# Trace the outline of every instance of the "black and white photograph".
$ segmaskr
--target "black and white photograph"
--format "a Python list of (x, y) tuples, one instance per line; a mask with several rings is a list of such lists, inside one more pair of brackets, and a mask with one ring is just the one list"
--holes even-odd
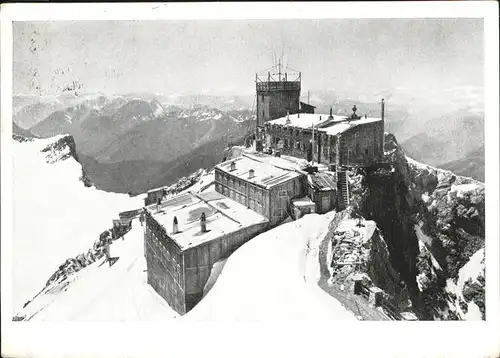
[[(62, 15), (61, 19), (2, 12), (2, 76), (2, 109), (2, 228), (2, 266), (2, 317), (13, 329), (50, 324), (142, 324), (169, 325), (169, 330), (199, 324), (298, 324), (305, 331), (321, 326), (331, 343), (340, 339), (328, 331), (342, 332), (343, 325), (368, 332), (365, 321), (409, 327), (432, 321), (467, 321), (470, 327), (498, 320), (498, 122), (498, 88), (492, 90), (488, 83), (498, 86), (498, 40), (498, 28), (487, 37), (487, 8), (498, 26), (498, 3), (478, 2), (478, 16), (464, 10), (456, 16), (433, 15), (431, 2), (427, 3), (428, 16), (367, 15), (364, 6), (373, 8), (384, 3), (357, 3), (351, 16), (341, 16), (332, 11), (342, 4), (300, 3), (280, 3), (261, 4), (246, 16), (244, 12), (252, 4), (221, 3), (217, 9), (232, 8), (234, 16), (207, 16), (187, 4), (149, 4), (152, 16), (113, 17), (113, 9), (127, 9), (127, 4), (116, 4), (92, 18), (92, 4), (85, 4), (91, 16)], [(500, 351), (499, 340), (475, 349), (494, 358)], [(300, 17), (290, 10), (310, 6), (315, 15)], [(95, 348), (71, 353), (80, 356), (106, 355)], [(359, 346), (367, 333), (344, 343)], [(496, 72), (488, 73), (492, 54)], [(195, 344), (194, 334), (182, 344)], [(33, 352), (11, 356), (41, 356)], [(187, 8), (174, 17), (177, 6)], [(129, 355), (148, 356), (144, 350)]]

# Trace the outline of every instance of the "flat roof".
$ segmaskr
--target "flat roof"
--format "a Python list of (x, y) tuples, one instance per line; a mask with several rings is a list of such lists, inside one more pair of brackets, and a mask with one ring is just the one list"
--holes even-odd
[(152, 189), (148, 190), (147, 192), (148, 194), (153, 192), (157, 192), (162, 190), (168, 187), (166, 186), (161, 186), (163, 187), (159, 187)]
[(292, 204), (297, 207), (304, 207), (315, 206), (315, 204), (308, 196), (296, 199), (294, 199), (292, 200)]
[(382, 120), (381, 118), (371, 117), (362, 117), (358, 119), (350, 119), (346, 116), (334, 115), (329, 120), (329, 114), (305, 114), (303, 113), (299, 114), (288, 115), (289, 123), (287, 123), (287, 116), (266, 122), (266, 124), (287, 126), (295, 128), (308, 129), (312, 129), (313, 124), (317, 130), (331, 135), (336, 135), (344, 132), (354, 127), (359, 125), (377, 122)]
[[(196, 194), (192, 192), (187, 192), (171, 198), (162, 202), (160, 212), (157, 212), (156, 204), (152, 204), (146, 208), (156, 221), (163, 226), (169, 237), (175, 241), (183, 251), (218, 238), (222, 236), (239, 230), (246, 227), (268, 222), (267, 218), (259, 214), (239, 203), (227, 197), (216, 192), (212, 192)], [(206, 214), (206, 222), (207, 232), (201, 234), (200, 217), (203, 212)], [(179, 233), (173, 234), (173, 217), (177, 217)]]
[(323, 171), (325, 172), (319, 172), (312, 174), (308, 174), (308, 182), (316, 189), (322, 191), (337, 190), (337, 181), (334, 173)]
[[(274, 158), (279, 159), (279, 158), (267, 156), (260, 158), (248, 155), (244, 155), (237, 158), (226, 161), (215, 166), (218, 169), (246, 181), (266, 188), (270, 188), (277, 185), (300, 176), (303, 174), (296, 171), (294, 166), (286, 162), (281, 162), (282, 166), (279, 165), (275, 159), (274, 164), (271, 159)], [(254, 177), (249, 178), (249, 172), (252, 168), (254, 171)], [(235, 169), (231, 171), (231, 164), (235, 162)]]

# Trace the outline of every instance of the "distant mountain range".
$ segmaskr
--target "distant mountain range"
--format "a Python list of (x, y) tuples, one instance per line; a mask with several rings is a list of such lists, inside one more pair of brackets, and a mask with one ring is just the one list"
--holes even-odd
[(417, 160), (446, 169), (454, 168), (452, 171), (458, 174), (475, 178), (475, 179), (484, 181), (484, 115), (463, 110), (454, 112), (441, 117), (428, 120), (423, 125), (425, 129), (411, 137), (402, 143), (402, 147), (409, 156)]
[(456, 174), (473, 178), (479, 180), (483, 182), (485, 181), (485, 150), (484, 145), (482, 147), (469, 153), (460, 159), (449, 162), (439, 165), (439, 167), (444, 169), (449, 170)]
[[(76, 96), (68, 94), (43, 98), (22, 95), (13, 97), (13, 131), (19, 135), (45, 137), (68, 133), (74, 137), (78, 153), (85, 170), (98, 188), (109, 191), (137, 194), (158, 186), (167, 185), (201, 167), (208, 168), (219, 162), (228, 143), (243, 143), (253, 130), (255, 101), (254, 96), (169, 95), (138, 93), (110, 96), (98, 93)], [(414, 159), (484, 181), (484, 117), (473, 100), (467, 100), (462, 109), (458, 109), (457, 100), (448, 107), (433, 102), (426, 105), (411, 98), (391, 93), (378, 93), (370, 97), (342, 98), (334, 91), (314, 91), (310, 98), (311, 104), (316, 106), (316, 113), (327, 113), (350, 114), (355, 103), (359, 115), (380, 116), (380, 98), (386, 98), (386, 132), (397, 134), (406, 153)], [(407, 98), (409, 105), (401, 104)], [(307, 101), (307, 96), (300, 99)]]
[[(25, 106), (18, 110), (19, 115), (14, 117), (15, 130), (20, 134), (31, 135), (44, 138), (67, 133), (72, 135), (76, 143), (78, 155), (91, 180), (100, 188), (107, 191), (126, 192), (137, 194), (156, 186), (165, 185), (202, 167), (210, 167), (220, 161), (222, 151), (229, 142), (242, 143), (251, 131), (254, 124), (251, 109), (233, 109), (223, 110), (205, 105), (193, 105), (187, 108), (171, 104), (161, 104), (156, 95), (146, 99), (135, 96), (119, 96), (109, 97), (98, 95), (72, 102), (66, 97), (64, 103), (71, 103), (75, 105), (64, 108), (61, 99), (57, 98), (43, 103), (42, 108), (60, 108), (53, 111), (43, 119), (28, 120), (24, 113), (28, 113)], [(37, 104), (28, 104), (27, 107), (32, 108)]]

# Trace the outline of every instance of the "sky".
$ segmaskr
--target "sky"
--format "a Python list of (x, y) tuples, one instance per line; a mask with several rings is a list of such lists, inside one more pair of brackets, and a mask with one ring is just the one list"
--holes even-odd
[(483, 19), (349, 19), (289, 20), (198, 20), (184, 21), (162, 20), (134, 21), (81, 21), (13, 22), (14, 40), (14, 94), (57, 94), (74, 81), (80, 84), (83, 92), (113, 94), (139, 92), (170, 94), (253, 94), (255, 73), (272, 66), (274, 54), (284, 57), (284, 63), (302, 72), (302, 89), (393, 90), (399, 87), (443, 89), (458, 86), (483, 86)]

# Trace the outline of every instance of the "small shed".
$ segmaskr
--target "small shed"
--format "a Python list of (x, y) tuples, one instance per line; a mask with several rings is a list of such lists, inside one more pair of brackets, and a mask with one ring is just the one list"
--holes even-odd
[(335, 173), (323, 171), (325, 172), (312, 173), (307, 175), (308, 189), (309, 196), (316, 206), (316, 212), (322, 214), (333, 210), (336, 206), (337, 182)]
[(294, 220), (300, 219), (303, 216), (310, 213), (315, 213), (316, 211), (316, 204), (308, 197), (302, 197), (304, 198), (300, 198), (292, 200), (292, 204), (291, 205), (292, 209), (291, 211), (291, 215)]
[(316, 107), (309, 104), (308, 103), (300, 102), (300, 113), (306, 113), (313, 114), (315, 113), (315, 109)]
[(145, 206), (147, 206), (157, 202), (158, 198), (163, 199), (163, 198), (166, 194), (166, 187), (159, 187), (161, 188), (157, 188), (149, 190), (145, 199)]

